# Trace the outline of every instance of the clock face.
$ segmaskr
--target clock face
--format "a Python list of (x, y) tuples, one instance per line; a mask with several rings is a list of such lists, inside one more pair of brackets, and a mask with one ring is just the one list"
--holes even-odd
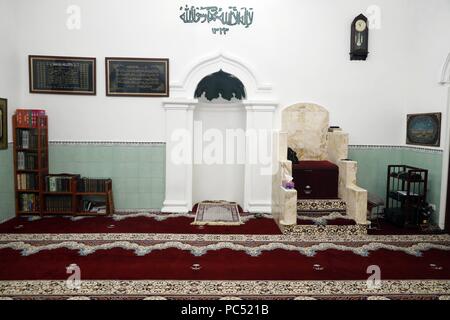
[(361, 32), (362, 32), (366, 29), (367, 25), (365, 21), (361, 19), (356, 21), (355, 26), (356, 31)]

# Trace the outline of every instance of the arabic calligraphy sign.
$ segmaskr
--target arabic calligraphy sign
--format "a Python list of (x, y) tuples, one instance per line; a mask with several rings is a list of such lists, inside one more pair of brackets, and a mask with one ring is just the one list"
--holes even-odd
[(212, 30), (213, 34), (218, 34), (225, 35), (229, 30), (228, 26), (235, 26), (240, 25), (248, 28), (253, 22), (254, 15), (253, 8), (230, 6), (225, 9), (215, 6), (198, 7), (186, 5), (184, 8), (180, 6), (180, 11), (184, 12), (179, 16), (184, 23), (206, 23), (208, 24), (216, 22), (222, 23), (221, 24), (226, 27), (213, 27)]

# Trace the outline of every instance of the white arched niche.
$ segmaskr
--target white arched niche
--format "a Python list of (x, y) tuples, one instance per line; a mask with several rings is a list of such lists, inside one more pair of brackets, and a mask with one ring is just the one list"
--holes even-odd
[[(245, 134), (246, 122), (246, 111), (242, 101), (235, 99), (228, 101), (221, 99), (214, 99), (210, 102), (205, 98), (200, 98), (199, 102), (194, 111), (194, 156), (192, 193), (193, 203), (209, 200), (223, 200), (236, 202), (244, 208), (245, 178), (245, 150), (246, 138)], [(213, 144), (213, 140), (220, 142), (220, 150)]]
[[(223, 105), (210, 105), (193, 98), (198, 84), (204, 77), (221, 70), (231, 74), (238, 78), (244, 84), (246, 91), (246, 99), (241, 101), (233, 108), (241, 108), (245, 114), (243, 125), (246, 133), (245, 150), (245, 163), (243, 167), (243, 177), (241, 185), (235, 187), (243, 191), (241, 204), (246, 212), (271, 212), (272, 157), (270, 148), (274, 119), (274, 113), (278, 104), (274, 99), (272, 87), (261, 82), (251, 67), (239, 59), (227, 54), (219, 53), (204, 58), (188, 67), (181, 80), (172, 82), (170, 86), (170, 93), (171, 97), (164, 100), (163, 105), (165, 113), (166, 159), (166, 176), (165, 197), (162, 212), (185, 213), (191, 211), (194, 202), (203, 197), (196, 190), (195, 201), (193, 197), (194, 169), (194, 121), (196, 116), (195, 109), (213, 107), (217, 108), (216, 114), (220, 114)], [(216, 184), (220, 186), (221, 182), (214, 176), (208, 176), (207, 180), (195, 181), (198, 185)], [(261, 148), (260, 144), (266, 144), (268, 149), (265, 155), (259, 155)], [(249, 131), (256, 134), (256, 139), (253, 134), (248, 135)], [(265, 134), (269, 141), (264, 141)]]

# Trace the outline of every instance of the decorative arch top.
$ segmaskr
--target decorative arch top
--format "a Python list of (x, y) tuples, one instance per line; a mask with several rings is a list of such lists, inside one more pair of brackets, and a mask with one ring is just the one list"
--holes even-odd
[(241, 80), (246, 90), (247, 98), (251, 100), (268, 99), (273, 99), (272, 94), (272, 85), (261, 83), (253, 70), (245, 63), (236, 58), (226, 54), (219, 53), (208, 57), (206, 57), (191, 65), (182, 77), (181, 81), (172, 82), (170, 87), (173, 98), (180, 98), (193, 97), (198, 84), (202, 79), (211, 74), (216, 72), (221, 69), (225, 72), (229, 73)]
[(243, 84), (238, 78), (233, 75), (229, 73), (225, 72), (222, 69), (217, 72), (211, 74), (203, 78), (199, 83), (196, 89), (195, 94), (195, 98), (200, 98), (205, 94), (206, 99), (210, 101), (214, 99), (222, 98), (229, 101), (234, 98), (240, 100), (245, 99), (246, 95), (245, 88)]

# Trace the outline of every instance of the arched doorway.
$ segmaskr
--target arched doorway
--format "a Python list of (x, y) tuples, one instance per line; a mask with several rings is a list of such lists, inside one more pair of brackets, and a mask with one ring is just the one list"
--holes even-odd
[[(240, 100), (239, 109), (244, 110), (245, 118), (230, 115), (229, 121), (237, 123), (245, 123), (245, 132), (265, 132), (269, 137), (274, 127), (274, 112), (278, 104), (274, 100), (271, 86), (260, 82), (255, 74), (246, 63), (242, 63), (239, 59), (222, 54), (217, 54), (203, 59), (191, 66), (179, 82), (172, 82), (170, 86), (171, 97), (164, 100), (163, 105), (165, 113), (166, 150), (165, 200), (161, 211), (172, 213), (185, 213), (191, 211), (194, 201), (194, 193), (193, 184), (197, 174), (194, 170), (194, 140), (195, 118), (200, 116), (194, 111), (198, 109), (207, 108), (202, 100), (193, 98), (196, 90), (201, 80), (210, 75), (221, 70), (233, 75), (241, 81), (245, 89), (246, 99)], [(261, 144), (261, 139), (253, 137), (246, 136), (245, 151), (244, 178), (243, 186), (238, 186), (243, 188), (243, 209), (248, 212), (271, 212), (271, 201), (272, 165), (271, 150), (265, 152), (267, 162), (262, 163), (255, 157)], [(213, 177), (208, 176), (203, 185), (215, 182)], [(270, 141), (265, 141), (267, 145), (271, 145)], [(218, 114), (225, 115), (220, 110)], [(228, 103), (224, 107), (231, 107)], [(215, 108), (221, 108), (217, 104)], [(233, 182), (234, 187), (238, 185)]]
[(246, 121), (245, 107), (241, 101), (246, 97), (244, 84), (232, 74), (220, 70), (207, 76), (200, 81), (195, 92), (195, 97), (200, 100), (194, 111), (194, 134), (193, 139), (194, 149), (193, 182), (192, 191), (193, 203), (209, 200), (222, 200), (235, 202), (244, 208), (245, 176), (245, 149), (246, 139), (245, 135)]

